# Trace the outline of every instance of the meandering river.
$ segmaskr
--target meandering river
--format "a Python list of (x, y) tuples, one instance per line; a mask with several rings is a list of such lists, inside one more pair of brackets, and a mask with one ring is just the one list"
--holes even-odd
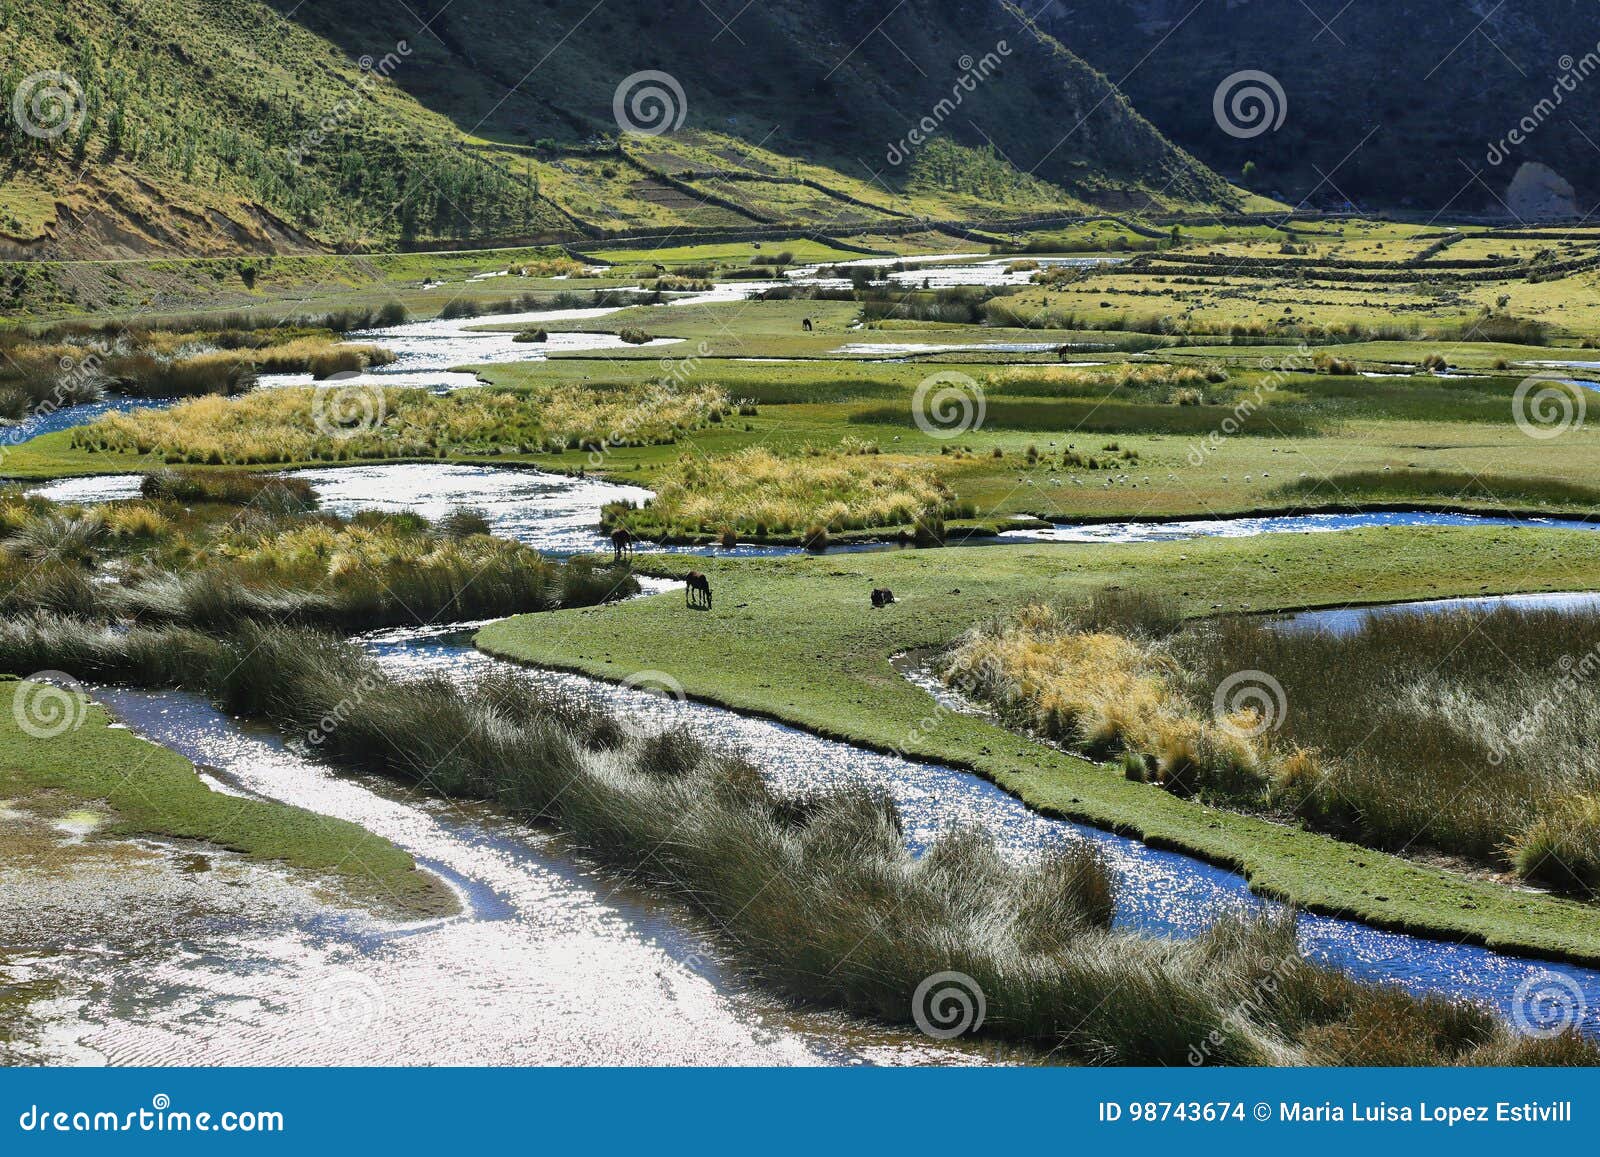
[[(406, 925), (341, 911), (211, 930), (165, 955), (130, 955), (114, 966), (91, 956), (94, 995), (68, 1011), (77, 1045), (118, 1064), (175, 1061), (202, 1047), (220, 1061), (269, 1063), (303, 1061), (429, 1062), (896, 1063), (989, 1058), (845, 1018), (794, 1013), (718, 963), (714, 947), (685, 912), (617, 886), (553, 836), (476, 805), (434, 800), (384, 782), (341, 775), (267, 733), (221, 715), (197, 696), (104, 689), (96, 695), (139, 731), (205, 766), (218, 788), (271, 798), (353, 820), (395, 841), (452, 884), (463, 900), (464, 916)], [(888, 788), (903, 810), (910, 844), (919, 848), (950, 824), (980, 825), (1019, 855), (1063, 840), (1091, 840), (1102, 846), (1122, 882), (1118, 923), (1153, 934), (1190, 936), (1222, 912), (1264, 905), (1233, 872), (1087, 827), (1042, 817), (986, 782), (954, 769), (880, 755), (710, 706), (677, 702), (568, 674), (542, 672), (535, 680), (598, 698), (651, 726), (682, 719), (716, 742), (742, 747), (787, 786), (806, 786), (857, 778)], [(310, 472), (331, 509), (406, 507), (429, 513), (467, 501), (486, 510), (497, 531), (555, 553), (596, 548), (598, 504), (616, 495), (610, 484), (531, 472), (426, 465), (365, 467)], [(1559, 977), (1556, 998), (1587, 1002), (1589, 1030), (1600, 1031), (1600, 972), (1377, 930), (1349, 921), (1306, 915), (1300, 924), (1303, 950), (1363, 978), (1492, 1003), (1510, 1014), (1535, 980)], [(460, 627), (384, 631), (363, 641), (387, 666), (468, 680), (497, 661), (474, 650)], [(57, 497), (89, 498), (92, 479), (45, 488)], [(80, 958), (66, 953), (58, 966), (79, 983), (91, 983)], [(377, 1021), (353, 1043), (339, 1030), (349, 1016)]]
[[(95, 694), (134, 729), (194, 760), (217, 790), (274, 799), (357, 822), (403, 846), (454, 889), (463, 910), (450, 918), (404, 921), (355, 910), (272, 870), (208, 853), (208, 870), (259, 903), (203, 905), (184, 847), (156, 845), (146, 904), (177, 903), (187, 914), (171, 936), (120, 944), (107, 923), (87, 921), (69, 949), (45, 927), (23, 949), (31, 972), (68, 994), (47, 1003), (46, 1047), (57, 1059), (119, 1063), (667, 1063), (764, 1064), (969, 1062), (1016, 1058), (981, 1046), (949, 1044), (839, 1016), (795, 1012), (726, 966), (696, 920), (673, 904), (619, 885), (550, 832), (520, 824), (490, 807), (435, 799), (381, 780), (340, 774), (277, 735), (223, 715), (197, 696), (100, 688)], [(861, 779), (889, 789), (902, 809), (913, 848), (955, 823), (981, 826), (1018, 855), (1069, 839), (1100, 844), (1121, 880), (1118, 923), (1150, 934), (1190, 936), (1225, 911), (1264, 906), (1237, 874), (1094, 829), (1041, 816), (991, 785), (958, 770), (871, 753), (774, 723), (565, 674), (539, 672), (535, 681), (593, 696), (653, 727), (685, 720), (710, 739), (749, 750), (772, 777), (792, 787)], [(302, 471), (329, 510), (408, 509), (435, 516), (463, 504), (485, 510), (495, 531), (557, 555), (605, 548), (597, 513), (606, 501), (649, 497), (644, 489), (523, 469), (421, 464)], [(1587, 1006), (1585, 1029), (1600, 1034), (1600, 972), (1371, 929), (1353, 922), (1306, 915), (1299, 926), (1304, 951), (1365, 979), (1491, 1003), (1511, 1014), (1537, 979), (1558, 999)], [(1573, 521), (1406, 512), (1073, 525), (1004, 534), (998, 541), (1135, 542), (1193, 537), (1439, 525), (1595, 528)], [(408, 343), (396, 365), (374, 375), (409, 384), (449, 387), (448, 365), (540, 356), (504, 334), (470, 334), (466, 322), (408, 324), (381, 337)], [(470, 680), (493, 664), (457, 627), (381, 632), (362, 641), (388, 667)], [(137, 475), (68, 479), (36, 491), (61, 501), (95, 502), (134, 496)], [(29, 437), (134, 403), (110, 402), (60, 411), (34, 422)], [(1350, 629), (1369, 609), (1296, 615), (1285, 629)], [(109, 904), (90, 881), (77, 882), (84, 905)], [(548, 312), (489, 320), (533, 324), (563, 320)], [(728, 554), (779, 554), (787, 548), (738, 547)]]

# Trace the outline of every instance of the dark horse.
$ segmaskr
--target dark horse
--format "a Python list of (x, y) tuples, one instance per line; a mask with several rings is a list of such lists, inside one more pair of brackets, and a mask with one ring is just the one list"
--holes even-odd
[(807, 332), (813, 332), (813, 325), (810, 319), (808, 317), (802, 319), (803, 330)]
[(696, 571), (691, 571), (685, 576), (686, 588), (686, 606), (694, 608), (712, 609), (712, 594), (707, 575)]
[(610, 536), (614, 552), (614, 563), (620, 564), (624, 558), (632, 555), (635, 541), (635, 537), (626, 528), (618, 527), (612, 531)]
[(886, 588), (876, 588), (871, 592), (871, 603), (874, 608), (881, 608), (892, 604), (897, 601), (892, 591)]

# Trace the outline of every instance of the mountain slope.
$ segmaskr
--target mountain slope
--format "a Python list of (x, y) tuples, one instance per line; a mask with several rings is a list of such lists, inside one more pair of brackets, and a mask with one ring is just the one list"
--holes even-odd
[[(1592, 128), (1600, 108), (1600, 26), (1590, 0), (1365, 0), (1280, 3), (1261, 0), (1099, 0), (1091, 5), (1052, 0), (1037, 19), (1074, 51), (1116, 80), (1138, 108), (1175, 141), (1236, 180), (1246, 162), (1255, 163), (1250, 187), (1323, 206), (1343, 201), (1424, 211), (1507, 210), (1512, 177), (1526, 161), (1549, 166), (1574, 187), (1580, 214), (1600, 199), (1600, 137)], [(1250, 139), (1222, 132), (1213, 114), (1213, 94), (1222, 80), (1241, 70), (1266, 71), (1280, 83), (1288, 105), (1281, 128)], [(1534, 126), (1520, 146), (1507, 139), (1526, 119)]]
[[(518, 142), (616, 132), (612, 99), (623, 78), (647, 69), (670, 73), (684, 93), (686, 128), (721, 131), (779, 152), (817, 159), (857, 178), (878, 177), (891, 190), (904, 187), (908, 166), (889, 163), (889, 147), (960, 89), (961, 106), (939, 120), (939, 134), (964, 146), (992, 146), (1014, 166), (1090, 200), (1141, 190), (1178, 202), (1209, 203), (1229, 198), (1228, 188), (1183, 153), (1174, 149), (1098, 74), (1027, 20), (1019, 6), (995, 0), (790, 0), (783, 4), (742, 5), (731, 0), (666, 0), (638, 6), (593, 5), (592, 0), (508, 0), (498, 4), (434, 1), (416, 10), (430, 25), (422, 37), (401, 0), (364, 0), (332, 6), (300, 6), (295, 17), (354, 53), (410, 35), (420, 64), (395, 79), (430, 107), (449, 113), (464, 131)], [(988, 56), (995, 63), (969, 93), (959, 85)]]
[[(922, 216), (980, 220), (1102, 206), (1198, 207), (1228, 203), (1234, 190), (1164, 138), (1103, 79), (1002, 0), (803, 0), (715, 12), (697, 0), (625, 6), (581, 0), (348, 0), (335, 6), (252, 0), (9, 0), (0, 5), (0, 92), (8, 97), (0, 114), (0, 256), (41, 257), (339, 249), (583, 236), (661, 228), (884, 222)], [(648, 70), (669, 73), (682, 124), (662, 136), (624, 136), (612, 103), (627, 77)], [(906, 140), (920, 121), (928, 140)]]

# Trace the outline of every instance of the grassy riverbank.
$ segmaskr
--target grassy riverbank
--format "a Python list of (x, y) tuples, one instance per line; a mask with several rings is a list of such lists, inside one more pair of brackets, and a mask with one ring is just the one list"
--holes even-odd
[[(1592, 907), (1373, 851), (1284, 825), (1203, 806), (1025, 739), (982, 719), (944, 712), (894, 670), (889, 658), (898, 652), (946, 646), (971, 624), (1039, 597), (1085, 599), (1095, 589), (1114, 584), (1171, 594), (1187, 613), (1383, 601), (1505, 591), (1600, 587), (1600, 539), (1591, 535), (1494, 529), (1430, 530), (1411, 528), (1246, 540), (1205, 540), (1132, 546), (1005, 547), (772, 560), (650, 560), (663, 573), (697, 567), (711, 574), (717, 609), (690, 613), (674, 593), (613, 607), (513, 619), (480, 632), (480, 646), (505, 657), (620, 679), (640, 670), (666, 671), (696, 697), (790, 721), (822, 734), (953, 764), (991, 779), (1043, 811), (1076, 818), (1239, 868), (1260, 891), (1324, 912), (1353, 916), (1375, 925), (1600, 964), (1600, 924)], [(873, 612), (867, 598), (875, 586), (890, 586), (902, 602)]]
[(227, 708), (300, 732), (338, 713), (339, 725), (325, 731), (324, 757), (353, 770), (382, 772), (444, 796), (492, 800), (525, 817), (566, 829), (593, 857), (686, 903), (708, 920), (737, 960), (790, 998), (900, 1023), (947, 1025), (959, 1016), (949, 1001), (981, 1002), (988, 1016), (955, 1025), (1103, 1064), (1593, 1064), (1597, 1050), (1574, 1032), (1545, 1040), (1523, 1039), (1488, 1009), (1364, 984), (1301, 956), (1291, 920), (1224, 917), (1195, 940), (1168, 941), (1113, 929), (1116, 883), (1093, 847), (1078, 844), (1016, 862), (979, 831), (946, 831), (919, 857), (908, 849), (897, 806), (883, 793), (858, 785), (799, 795), (774, 787), (746, 757), (711, 747), (683, 728), (639, 736), (620, 717), (500, 671), (473, 682), (395, 678), (349, 643), (308, 632), (246, 626), (230, 637), (145, 628), (117, 634), (80, 623), (7, 620), (0, 649), (9, 666), (49, 657), (81, 674), (151, 685), (178, 683), (205, 689)]
[(1587, 732), (1597, 707), (1592, 679), (1600, 652), (1600, 617), (1591, 610), (1460, 610), (1436, 615), (1376, 615), (1349, 632), (1286, 630), (1258, 616), (1229, 616), (1182, 624), (1174, 605), (1159, 597), (1098, 591), (1090, 604), (1036, 604), (976, 626), (936, 661), (942, 680), (992, 709), (1007, 725), (1105, 761), (1117, 758), (1126, 777), (1219, 805), (1300, 823), (1371, 848), (1448, 856), (1592, 900), (1600, 873), (1596, 799), (1597, 773)]
[(460, 508), (432, 522), (410, 513), (362, 512), (348, 519), (317, 511), (315, 494), (305, 481), (244, 472), (163, 470), (144, 478), (142, 498), (80, 507), (0, 492), (0, 608), (9, 613), (52, 612), (102, 621), (131, 620), (217, 629), (246, 619), (315, 624), (352, 632), (420, 622), (453, 621), (598, 602), (635, 593), (637, 585), (627, 570), (593, 565), (590, 559), (556, 562), (519, 543), (492, 536), (482, 512)]
[[(72, 816), (101, 836), (147, 836), (201, 841), (319, 876), (353, 899), (414, 916), (449, 913), (457, 906), (453, 895), (437, 878), (418, 869), (407, 852), (354, 824), (278, 803), (223, 794), (207, 787), (188, 760), (123, 728), (114, 728), (106, 710), (66, 688), (7, 678), (0, 684), (0, 796), (8, 805), (53, 816)], [(21, 719), (32, 720), (46, 736), (41, 738), (22, 730)], [(64, 721), (69, 725), (59, 734), (48, 734)], [(0, 846), (0, 860), (10, 858)]]

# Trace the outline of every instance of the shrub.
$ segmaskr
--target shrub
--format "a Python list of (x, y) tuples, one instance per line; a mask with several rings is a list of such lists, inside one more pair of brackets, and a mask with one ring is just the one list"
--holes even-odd
[(464, 538), (476, 535), (489, 535), (492, 531), (491, 525), (486, 515), (480, 510), (463, 507), (457, 507), (438, 520), (437, 525), (439, 530), (450, 538)]

